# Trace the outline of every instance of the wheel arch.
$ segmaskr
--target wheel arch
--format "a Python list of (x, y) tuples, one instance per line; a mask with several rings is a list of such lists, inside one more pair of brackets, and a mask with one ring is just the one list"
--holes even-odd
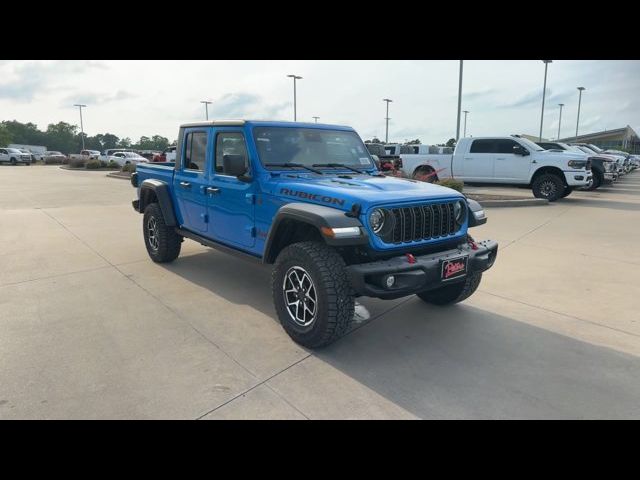
[(139, 204), (138, 208), (140, 213), (144, 213), (145, 208), (152, 203), (158, 203), (162, 211), (166, 225), (171, 226), (176, 226), (177, 224), (173, 204), (170, 193), (169, 186), (164, 182), (152, 179), (148, 179), (143, 181), (140, 187)]
[[(319, 240), (331, 246), (344, 246), (364, 244), (368, 243), (368, 236), (361, 222), (357, 218), (346, 216), (346, 212), (333, 208), (320, 205), (301, 203), (290, 203), (280, 208), (273, 220), (266, 239), (262, 263), (273, 264), (282, 249), (289, 245), (300, 241)], [(333, 238), (322, 233), (322, 228), (343, 228), (346, 227), (360, 227), (361, 234), (357, 237), (343, 238)]]
[(544, 166), (537, 169), (534, 173), (531, 178), (530, 185), (532, 185), (538, 177), (544, 174), (552, 174), (558, 176), (562, 180), (563, 184), (567, 185), (566, 179), (564, 173), (560, 168), (553, 166)]

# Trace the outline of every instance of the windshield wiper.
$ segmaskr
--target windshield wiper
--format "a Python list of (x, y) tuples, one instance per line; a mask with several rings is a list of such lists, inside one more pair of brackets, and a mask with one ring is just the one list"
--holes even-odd
[(371, 176), (374, 175), (369, 172), (365, 170), (360, 170), (341, 163), (327, 163), (323, 164), (313, 164), (314, 167), (325, 167), (344, 168), (348, 170), (361, 174), (365, 173)]
[(303, 168), (318, 174), (323, 175), (323, 172), (319, 170), (310, 167), (303, 164), (297, 163), (266, 163), (265, 166), (268, 167), (288, 167), (292, 168), (296, 167)]

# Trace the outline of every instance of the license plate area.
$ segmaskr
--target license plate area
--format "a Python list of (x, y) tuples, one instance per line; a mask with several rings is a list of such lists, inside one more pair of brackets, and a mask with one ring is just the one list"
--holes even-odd
[(466, 276), (468, 269), (468, 256), (461, 257), (457, 257), (452, 259), (441, 260), (441, 281), (448, 281), (460, 278)]

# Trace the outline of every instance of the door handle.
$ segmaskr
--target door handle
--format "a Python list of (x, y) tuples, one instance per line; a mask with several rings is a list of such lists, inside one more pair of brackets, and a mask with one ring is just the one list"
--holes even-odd
[(180, 186), (185, 189), (187, 189), (191, 188), (191, 184), (188, 182), (180, 182)]
[(206, 193), (209, 194), (216, 194), (220, 192), (220, 188), (208, 187), (206, 189)]

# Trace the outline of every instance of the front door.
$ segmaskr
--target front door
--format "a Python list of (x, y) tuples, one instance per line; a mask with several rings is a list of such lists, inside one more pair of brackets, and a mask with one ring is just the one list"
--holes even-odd
[(182, 217), (182, 226), (197, 233), (207, 232), (209, 220), (207, 209), (207, 191), (209, 175), (207, 158), (211, 156), (206, 154), (210, 150), (209, 129), (205, 128), (185, 129), (182, 150), (177, 158), (179, 162), (174, 175), (174, 191), (179, 204)]
[(528, 180), (531, 163), (531, 155), (526, 156), (515, 154), (513, 148), (521, 145), (515, 141), (510, 139), (497, 139), (495, 142), (495, 154), (494, 173), (496, 181), (505, 182), (515, 181), (520, 182)]
[(225, 172), (224, 157), (228, 155), (240, 155), (244, 157), (247, 170), (247, 177), (251, 176), (249, 157), (245, 138), (242, 128), (225, 127), (214, 130), (215, 142), (213, 167), (209, 183), (210, 187), (208, 193), (208, 209), (211, 220), (211, 229), (213, 237), (222, 242), (236, 245), (242, 247), (252, 247), (255, 243), (254, 205), (255, 199), (255, 181), (241, 181), (236, 176), (232, 176)]

